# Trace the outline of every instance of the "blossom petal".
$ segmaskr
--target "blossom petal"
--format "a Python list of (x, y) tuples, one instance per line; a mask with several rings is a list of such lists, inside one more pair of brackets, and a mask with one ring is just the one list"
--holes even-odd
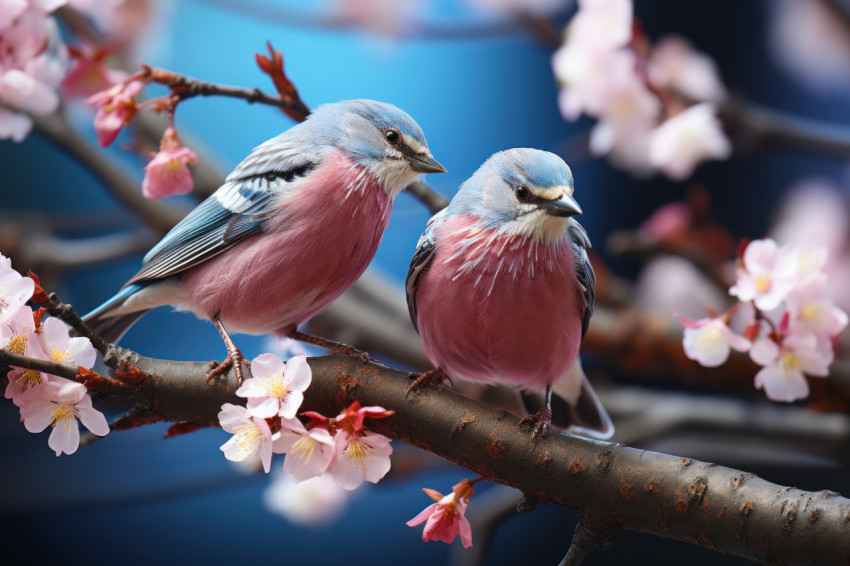
[(285, 372), (285, 376), (289, 383), (290, 390), (303, 391), (309, 387), (312, 379), (312, 371), (306, 360), (306, 356), (302, 354), (294, 357), (286, 362)]

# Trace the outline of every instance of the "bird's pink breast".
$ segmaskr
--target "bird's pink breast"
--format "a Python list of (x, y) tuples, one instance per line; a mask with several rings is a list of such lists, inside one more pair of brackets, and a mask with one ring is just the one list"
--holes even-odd
[(300, 181), (301, 185), (282, 197), (263, 232), (245, 239), (226, 252), (199, 266), (185, 272), (183, 278), (187, 299), (184, 306), (202, 318), (210, 318), (217, 313), (229, 331), (257, 334), (275, 331), (283, 333), (308, 320), (323, 310), (361, 276), (375, 254), (388, 223), (392, 202), (373, 174), (356, 167), (340, 153), (327, 158), (322, 166)]
[(574, 253), (568, 239), (549, 245), (534, 242), (524, 235), (506, 235), (495, 230), (478, 228), (478, 220), (468, 216), (458, 216), (445, 221), (436, 231), (436, 255), (429, 269), (420, 279), (416, 297), (418, 326), (426, 354), (435, 366), (442, 368), (451, 376), (472, 381), (504, 383), (530, 390), (542, 390), (563, 376), (577, 357), (581, 339), (583, 300), (574, 269), (575, 263)]

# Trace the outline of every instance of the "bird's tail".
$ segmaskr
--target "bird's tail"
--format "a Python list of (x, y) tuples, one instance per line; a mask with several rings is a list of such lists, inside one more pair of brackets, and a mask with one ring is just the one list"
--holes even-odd
[[(608, 439), (614, 434), (613, 423), (583, 371), (580, 359), (577, 359), (566, 375), (553, 385), (553, 392), (551, 405), (552, 413), (551, 427), (567, 432), (584, 434), (600, 439)], [(544, 394), (531, 392), (520, 392), (521, 404), (529, 414), (533, 414), (545, 404)]]
[(114, 296), (82, 318), (92, 330), (109, 342), (116, 344), (135, 322), (150, 309), (145, 308), (128, 312), (119, 312), (126, 311), (126, 301), (145, 287), (145, 285), (135, 284), (124, 288)]

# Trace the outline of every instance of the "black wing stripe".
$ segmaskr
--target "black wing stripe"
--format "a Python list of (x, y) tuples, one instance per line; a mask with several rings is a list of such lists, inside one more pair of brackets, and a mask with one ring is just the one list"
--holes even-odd
[(406, 281), (406, 290), (408, 307), (411, 320), (418, 333), (417, 317), (416, 297), (419, 278), (430, 266), (435, 255), (436, 245), (432, 240), (423, 240), (418, 246), (412, 259)]

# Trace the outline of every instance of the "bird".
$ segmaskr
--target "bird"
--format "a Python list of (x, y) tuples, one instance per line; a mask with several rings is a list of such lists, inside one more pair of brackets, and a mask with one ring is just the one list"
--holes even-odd
[(529, 416), (520, 422), (532, 426), (532, 439), (546, 435), (550, 425), (571, 432), (582, 432), (602, 439), (613, 435), (613, 424), (582, 370), (578, 349), (588, 329), (595, 302), (595, 276), (586, 251), (592, 246), (585, 230), (573, 217), (583, 212), (574, 198), (574, 180), (569, 166), (556, 154), (536, 149), (515, 148), (493, 154), (459, 189), (448, 206), (430, 218), (415, 250), (406, 281), (407, 301), (412, 322), (419, 332), (426, 356), (436, 369), (417, 376), (408, 393), (426, 384), (453, 378), (482, 383), (499, 383), (517, 387)]
[(375, 254), (387, 226), (395, 197), (423, 173), (439, 173), (447, 171), (432, 156), (421, 128), (407, 113), (390, 104), (369, 100), (350, 100), (321, 105), (304, 121), (258, 146), (227, 176), (223, 185), (194, 209), (145, 255), (141, 269), (111, 298), (83, 318), (93, 331), (116, 343), (135, 321), (154, 307), (170, 305), (213, 323), (227, 347), (227, 358), (207, 375), (212, 378), (233, 364), (241, 384), (243, 357), (229, 333), (265, 334), (275, 333), (343, 353), (364, 354), (352, 347), (298, 331), (298, 327), (326, 308), (361, 276)]

